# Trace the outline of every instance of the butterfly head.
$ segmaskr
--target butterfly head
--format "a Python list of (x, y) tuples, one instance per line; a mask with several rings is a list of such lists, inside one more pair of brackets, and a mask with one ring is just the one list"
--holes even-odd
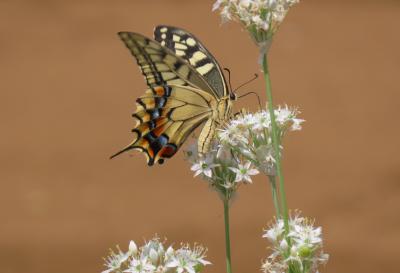
[(229, 95), (230, 100), (235, 101), (238, 99), (238, 98), (237, 94), (232, 91), (231, 91)]
[[(224, 69), (228, 74), (229, 93), (229, 99), (233, 101), (235, 101), (239, 98), (244, 96), (244, 95), (240, 96), (237, 95), (236, 92), (238, 90), (242, 87), (253, 81), (258, 78), (258, 75), (256, 74), (253, 75), (255, 76), (251, 79), (242, 84), (238, 87), (235, 89), (232, 88), (231, 81), (231, 72), (228, 68), (224, 68)], [(249, 93), (254, 93), (255, 92), (251, 92)], [(247, 95), (248, 93), (247, 94), (244, 94)]]

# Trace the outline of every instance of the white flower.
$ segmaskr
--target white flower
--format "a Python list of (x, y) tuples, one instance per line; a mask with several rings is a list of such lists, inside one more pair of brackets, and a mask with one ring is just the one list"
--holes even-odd
[(251, 167), (251, 162), (248, 162), (244, 164), (246, 165), (239, 164), (237, 168), (230, 167), (230, 168), (236, 175), (235, 182), (240, 182), (244, 180), (250, 183), (252, 182), (250, 175), (256, 175), (260, 172), (256, 169), (249, 168)]
[(192, 165), (191, 169), (194, 173), (194, 177), (201, 174), (201, 178), (208, 182), (212, 189), (216, 190), (220, 195), (231, 198), (238, 187), (238, 183), (233, 183), (235, 179), (235, 173), (229, 169), (230, 167), (235, 168), (242, 162), (241, 158), (238, 158), (233, 155), (232, 149), (230, 144), (221, 142), (219, 138), (215, 138), (211, 145), (211, 149)]
[[(211, 187), (223, 195), (228, 194), (230, 199), (234, 193), (242, 181), (248, 184), (252, 182), (251, 176), (255, 175), (261, 172), (269, 176), (273, 176), (276, 174), (275, 167), (276, 162), (274, 149), (271, 136), (272, 126), (269, 111), (262, 110), (255, 113), (247, 113), (243, 112), (227, 122), (224, 127), (216, 131), (216, 135), (211, 144), (211, 149), (203, 156), (199, 157), (196, 149), (198, 145), (192, 145), (190, 149), (185, 153), (189, 162), (192, 163), (191, 169), (194, 173), (194, 176), (200, 176), (209, 183)], [(300, 129), (300, 125), (303, 120), (297, 118), (297, 110), (285, 106), (274, 110), (279, 118), (277, 123), (279, 134), (279, 142), (281, 143), (282, 139), (286, 132), (294, 128)], [(280, 149), (284, 148), (280, 145)]]
[(105, 265), (109, 268), (102, 273), (120, 273), (124, 272), (131, 273), (199, 273), (202, 269), (203, 266), (210, 264), (210, 262), (204, 260), (206, 249), (196, 244), (192, 250), (188, 245), (183, 245), (180, 249), (174, 250), (170, 245), (165, 252), (164, 246), (158, 237), (156, 237), (146, 243), (138, 249), (135, 243), (132, 240), (129, 245), (129, 251), (125, 254), (118, 248), (118, 253), (111, 252), (111, 256), (107, 258)]
[[(243, 158), (243, 161), (251, 161), (256, 168), (265, 174), (274, 176), (276, 173), (275, 168), (276, 158), (271, 136), (272, 128), (270, 113), (266, 109), (255, 113), (247, 113), (239, 115), (226, 124), (224, 128), (218, 131), (218, 138), (224, 147), (224, 150), (231, 150), (231, 155), (233, 152), (233, 158)], [(301, 129), (301, 124), (304, 120), (297, 118), (298, 111), (294, 108), (289, 108), (287, 105), (274, 110), (276, 117), (276, 123), (279, 133), (279, 142), (282, 143), (282, 139), (286, 132), (290, 130), (297, 130)], [(238, 169), (238, 167), (232, 166), (231, 167)], [(238, 179), (242, 179), (240, 175)], [(283, 148), (280, 144), (282, 150)], [(232, 171), (237, 172), (232, 169)]]
[(287, 268), (287, 265), (273, 259), (267, 259), (262, 265), (261, 270), (265, 273), (285, 273)]
[(234, 20), (241, 22), (249, 31), (251, 35), (257, 43), (262, 43), (270, 39), (272, 35), (276, 32), (291, 7), (300, 1), (296, 0), (217, 0), (213, 5), (212, 11), (221, 10), (221, 15), (223, 22)]
[(268, 229), (262, 237), (265, 238), (269, 239), (272, 243), (275, 243), (278, 239), (284, 232), (284, 225), (283, 220), (279, 219), (280, 220), (277, 220), (275, 224)]
[(216, 164), (210, 163), (210, 159), (209, 158), (207, 159), (201, 159), (196, 163), (192, 165), (191, 170), (195, 172), (194, 176), (197, 176), (201, 174), (205, 175), (207, 177), (211, 178), (212, 176), (212, 169), (218, 166), (218, 164)]
[(322, 232), (322, 228), (320, 227), (314, 228), (314, 227), (310, 225), (306, 225), (302, 224), (304, 225), (296, 225), (294, 226), (294, 230), (289, 233), (288, 236), (292, 238), (297, 244), (302, 245), (308, 245), (312, 247), (314, 245), (322, 243), (322, 239), (321, 236)]
[(279, 108), (275, 110), (276, 120), (278, 124), (279, 125), (283, 127), (284, 127), (289, 124), (291, 124), (290, 128), (292, 131), (301, 130), (301, 125), (305, 120), (297, 118), (296, 117), (300, 112), (296, 109), (291, 109), (286, 106), (284, 107), (279, 107)]
[(239, 119), (237, 120), (233, 120), (226, 128), (219, 130), (219, 134), (218, 135), (222, 143), (228, 143), (232, 145), (246, 144), (247, 140), (246, 136), (248, 135), (247, 129), (244, 128), (244, 124), (245, 124), (244, 120)]
[(253, 115), (254, 119), (253, 129), (257, 130), (261, 130), (268, 129), (271, 127), (271, 121), (269, 113), (265, 112), (259, 112)]
[(163, 256), (164, 254), (165, 253), (163, 244), (161, 243), (159, 238), (157, 237), (155, 237), (144, 245), (141, 250), (141, 257), (142, 259), (147, 258), (151, 261), (155, 260), (159, 260), (158, 259), (159, 256)]
[(302, 128), (301, 124), (306, 120), (294, 118), (293, 117), (292, 122), (293, 122), (291, 128), (292, 132), (293, 131), (301, 130)]
[(144, 258), (134, 259), (131, 260), (129, 268), (123, 271), (123, 272), (138, 273), (148, 273), (155, 272), (156, 267), (151, 263), (147, 257)]
[(125, 263), (128, 259), (130, 255), (128, 251), (128, 253), (123, 253), (118, 247), (118, 253), (114, 253), (112, 250), (109, 256), (105, 259), (105, 264), (104, 264), (108, 269), (101, 272), (104, 273), (109, 273), (120, 269), (122, 264)]
[(121, 251), (121, 250), (117, 245), (117, 250), (118, 252), (116, 253), (113, 251), (110, 252), (110, 256), (109, 256), (104, 260), (106, 261), (105, 266), (109, 268), (101, 273), (107, 273), (120, 270), (121, 266), (125, 263), (133, 256), (137, 254), (137, 249), (136, 245), (134, 241), (130, 241), (129, 245), (128, 252), (125, 253)]
[(259, 15), (256, 15), (252, 17), (252, 20), (256, 26), (256, 27), (265, 31), (267, 31), (269, 28), (269, 22), (262, 19), (261, 18)]
[(281, 125), (283, 125), (287, 122), (288, 122), (291, 117), (292, 117), (293, 113), (286, 105), (284, 108), (279, 107), (279, 108), (274, 110), (274, 111), (276, 118), (276, 122)]
[(205, 252), (204, 248), (197, 246), (192, 250), (187, 246), (185, 246), (175, 252), (175, 256), (166, 263), (166, 268), (175, 268), (177, 273), (187, 272), (188, 273), (196, 273), (196, 269), (199, 265), (203, 266), (211, 263), (203, 259), (204, 257), (204, 252)]
[[(290, 266), (294, 268), (294, 272), (302, 272), (304, 268), (308, 268), (308, 272), (316, 272), (318, 265), (326, 263), (329, 257), (330, 256), (322, 252), (322, 227), (314, 227), (311, 221), (306, 218), (302, 217), (298, 214), (289, 219), (289, 229), (286, 236), (283, 220), (279, 218), (262, 236), (270, 240), (273, 245), (273, 252), (270, 256), (268, 262), (266, 265), (267, 267), (274, 264), (286, 264), (286, 268)], [(289, 245), (290, 241), (290, 250), (288, 254), (287, 252)], [(263, 272), (274, 272), (272, 270)], [(283, 253), (287, 253), (284, 256)]]

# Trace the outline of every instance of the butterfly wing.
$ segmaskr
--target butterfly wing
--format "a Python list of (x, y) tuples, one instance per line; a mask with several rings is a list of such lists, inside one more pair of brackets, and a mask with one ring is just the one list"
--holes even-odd
[(166, 85), (164, 86), (157, 86), (146, 91), (144, 95), (137, 99), (136, 104), (136, 111), (132, 116), (138, 121), (135, 127), (132, 131), (134, 135), (133, 141), (125, 148), (111, 157), (114, 157), (126, 151), (134, 149), (144, 152), (149, 166), (153, 165), (156, 162), (163, 163), (164, 159), (172, 157), (178, 150), (190, 134), (194, 130), (205, 121), (209, 119), (212, 114), (212, 108), (215, 101), (214, 97), (207, 92), (187, 86)]
[(211, 117), (213, 111), (216, 107), (216, 95), (201, 75), (185, 61), (166, 48), (155, 42), (139, 34), (122, 31), (119, 35), (136, 59), (150, 89), (146, 91), (144, 95), (137, 99), (137, 110), (132, 116), (137, 120), (137, 124), (132, 131), (134, 135), (133, 141), (126, 147), (111, 157), (112, 158), (126, 151), (134, 149), (142, 151), (146, 156), (148, 165), (152, 165), (156, 162), (162, 163), (165, 159), (173, 156), (193, 130)]
[(157, 42), (175, 52), (175, 54), (183, 59), (196, 69), (198, 73), (204, 77), (208, 84), (212, 87), (219, 97), (223, 97), (229, 95), (225, 79), (219, 64), (212, 55), (194, 35), (182, 29), (175, 27), (160, 25), (155, 28), (154, 33), (154, 37)]
[(120, 37), (135, 58), (145, 78), (147, 85), (151, 88), (155, 86), (160, 86), (174, 84), (176, 85), (189, 86), (206, 91), (214, 95), (216, 95), (214, 91), (203, 77), (192, 67), (188, 65), (186, 61), (179, 57), (173, 52), (167, 48), (162, 46), (157, 42), (137, 33), (127, 32), (118, 32)]

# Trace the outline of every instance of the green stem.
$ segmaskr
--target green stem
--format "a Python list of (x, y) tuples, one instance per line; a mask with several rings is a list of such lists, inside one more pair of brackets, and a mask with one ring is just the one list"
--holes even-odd
[(269, 176), (268, 176), (270, 181), (272, 192), (272, 197), (274, 205), (276, 212), (277, 217), (278, 219), (282, 217), (281, 216), (279, 205), (278, 196), (276, 185), (276, 183), (275, 176), (271, 175)]
[(268, 107), (271, 119), (272, 133), (272, 142), (274, 150), (276, 163), (275, 161), (277, 175), (279, 180), (280, 205), (284, 223), (286, 234), (289, 230), (289, 217), (288, 213), (286, 197), (284, 183), (284, 178), (282, 170), (281, 162), (280, 149), (280, 145), (278, 135), (278, 130), (276, 122), (276, 119), (274, 111), (272, 94), (271, 85), (270, 75), (268, 67), (267, 53), (265, 53), (263, 59), (263, 71), (266, 84), (266, 93), (268, 101)]
[(230, 236), (229, 217), (229, 198), (225, 197), (224, 202), (224, 213), (225, 231), (225, 235), (226, 255), (226, 263), (227, 273), (232, 273), (231, 262), (231, 255), (230, 240)]

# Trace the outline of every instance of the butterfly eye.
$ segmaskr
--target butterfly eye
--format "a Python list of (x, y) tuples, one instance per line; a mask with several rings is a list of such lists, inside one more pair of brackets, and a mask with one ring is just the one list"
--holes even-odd
[(231, 92), (230, 95), (230, 99), (233, 100), (237, 100), (237, 95), (235, 93)]

